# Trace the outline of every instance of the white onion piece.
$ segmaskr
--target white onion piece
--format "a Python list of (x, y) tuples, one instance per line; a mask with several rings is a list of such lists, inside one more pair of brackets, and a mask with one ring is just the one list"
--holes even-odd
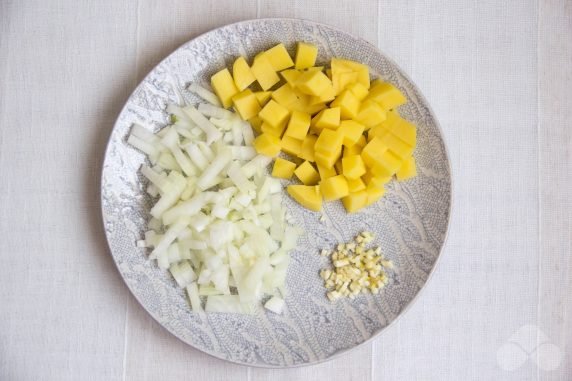
[[(202, 312), (201, 298), (207, 298), (206, 312), (253, 313), (255, 305), (266, 295), (272, 297), (265, 304), (268, 310), (281, 314), (285, 292), (285, 279), (290, 258), (289, 251), (295, 247), (300, 232), (285, 222), (285, 211), (281, 203), (281, 183), (267, 175), (265, 169), (273, 159), (257, 154), (251, 145), (254, 137), (251, 127), (235, 114), (218, 106), (201, 104), (197, 107), (169, 105), (167, 111), (176, 116), (175, 123), (153, 134), (149, 128), (137, 124), (133, 125), (129, 136), (135, 147), (148, 154), (154, 166), (142, 165), (141, 172), (149, 181), (147, 188), (148, 194), (160, 196), (152, 209), (144, 239), (137, 241), (137, 247), (150, 248), (149, 258), (157, 260), (158, 267), (170, 271), (178, 286), (186, 289), (192, 309), (196, 312)], [(207, 89), (197, 88), (204, 96), (209, 97)]]

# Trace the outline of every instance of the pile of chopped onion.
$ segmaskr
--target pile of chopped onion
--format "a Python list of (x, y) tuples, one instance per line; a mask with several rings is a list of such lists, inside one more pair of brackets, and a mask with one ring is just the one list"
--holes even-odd
[(155, 260), (160, 268), (169, 270), (179, 287), (186, 289), (193, 311), (202, 311), (203, 299), (207, 298), (204, 311), (251, 314), (261, 299), (271, 297), (264, 306), (270, 311), (281, 313), (284, 306), (286, 272), (290, 260), (289, 251), (295, 247), (300, 231), (286, 222), (286, 212), (281, 203), (282, 186), (279, 181), (267, 175), (266, 168), (272, 159), (257, 154), (251, 144), (254, 138), (251, 126), (229, 110), (221, 108), (215, 95), (194, 83), (189, 89), (210, 103), (167, 107), (174, 123), (154, 134), (149, 129), (137, 124), (133, 125), (128, 142), (148, 156), (151, 165), (142, 165), (141, 172), (149, 181), (146, 193), (158, 198), (151, 210), (151, 218), (144, 239), (137, 242), (138, 246), (152, 249), (148, 258)]

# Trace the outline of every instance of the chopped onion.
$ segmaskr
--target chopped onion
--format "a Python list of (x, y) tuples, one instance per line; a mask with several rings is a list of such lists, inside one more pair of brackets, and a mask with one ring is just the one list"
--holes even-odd
[(212, 104), (202, 104), (197, 107), (169, 105), (166, 110), (177, 117), (175, 123), (154, 134), (149, 128), (136, 124), (132, 126), (128, 140), (134, 147), (147, 154), (153, 166), (142, 165), (140, 171), (150, 181), (146, 189), (150, 195), (159, 197), (152, 209), (145, 238), (136, 242), (137, 246), (150, 249), (149, 259), (157, 261), (159, 268), (169, 270), (178, 286), (186, 289), (192, 309), (196, 312), (202, 312), (201, 297), (206, 297), (205, 311), (212, 312), (251, 314), (265, 295), (272, 297), (265, 303), (266, 309), (280, 314), (284, 306), (285, 286), (285, 279), (290, 258), (289, 251), (295, 247), (300, 231), (285, 222), (286, 213), (281, 203), (281, 183), (267, 175), (266, 168), (273, 159), (257, 154), (252, 145), (254, 134), (249, 124), (230, 111), (221, 108), (215, 95), (194, 83), (189, 89), (206, 99), (214, 96)]
[(196, 83), (191, 83), (188, 87), (187, 89), (191, 92), (195, 94), (213, 105), (217, 106), (221, 106), (221, 104), (217, 96), (212, 92), (201, 86)]

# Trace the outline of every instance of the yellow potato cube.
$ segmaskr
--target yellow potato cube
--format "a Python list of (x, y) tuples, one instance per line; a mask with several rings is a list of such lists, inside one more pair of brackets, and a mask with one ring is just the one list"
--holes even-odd
[(301, 153), (303, 141), (287, 136), (283, 136), (281, 142), (282, 151), (293, 156), (297, 156)]
[(286, 82), (288, 84), (294, 88), (297, 80), (302, 73), (299, 71), (295, 69), (290, 69), (282, 71), (280, 73)]
[(415, 177), (417, 174), (415, 158), (411, 156), (403, 162), (401, 168), (397, 171), (396, 176), (399, 181), (402, 181)]
[(382, 187), (378, 187), (369, 185), (366, 189), (367, 196), (367, 200), (366, 205), (367, 206), (371, 205), (380, 199), (385, 193), (385, 189), (382, 185)]
[(306, 136), (310, 127), (311, 119), (310, 115), (306, 113), (298, 111), (292, 111), (292, 113), (286, 130), (285, 135), (296, 139), (303, 140)]
[(348, 196), (349, 192), (348, 183), (346, 179), (343, 175), (338, 175), (322, 180), (320, 184), (320, 191), (324, 198), (324, 199), (328, 201), (341, 199), (342, 198)]
[(351, 193), (347, 196), (342, 198), (342, 202), (347, 212), (352, 213), (357, 211), (362, 208), (366, 206), (368, 198), (368, 195), (365, 189), (357, 192)]
[(299, 158), (310, 162), (314, 162), (315, 160), (315, 144), (317, 140), (318, 137), (314, 135), (307, 135), (304, 139), (302, 145), (302, 149), (299, 155), (298, 156)]
[(357, 144), (361, 137), (363, 137), (363, 134), (365, 127), (361, 124), (352, 120), (345, 120), (340, 122), (340, 126), (337, 130), (343, 137), (343, 145), (346, 147), (351, 147)]
[(271, 126), (276, 128), (286, 124), (288, 120), (289, 114), (288, 109), (274, 101), (275, 100), (270, 100), (259, 113), (259, 116), (263, 121)]
[(367, 186), (372, 185), (370, 186), (382, 187), (391, 180), (391, 176), (382, 177), (373, 175), (371, 171), (367, 171), (366, 174), (361, 177), (363, 181)]
[(294, 63), (291, 58), (284, 45), (281, 43), (267, 50), (264, 54), (268, 59), (270, 63), (275, 71), (280, 71), (284, 69), (288, 68), (294, 65)]
[(242, 91), (252, 84), (256, 79), (244, 57), (240, 57), (236, 59), (233, 65), (233, 76), (235, 84), (239, 91)]
[(354, 72), (342, 72), (334, 75), (332, 82), (335, 93), (338, 94), (345, 90), (349, 85), (356, 82), (358, 77), (358, 73)]
[(382, 142), (395, 154), (402, 159), (408, 158), (413, 152), (414, 148), (403, 141), (391, 133), (387, 133), (385, 136), (381, 137)]
[(338, 174), (343, 174), (343, 167), (342, 158), (338, 158), (334, 165), (335, 169)]
[(320, 131), (324, 129), (330, 129), (334, 130), (338, 128), (340, 124), (340, 108), (336, 107), (332, 108), (327, 108), (318, 113), (313, 119), (312, 117), (311, 125), (316, 131)]
[(365, 184), (361, 178), (356, 178), (358, 179), (347, 179), (348, 187), (350, 193), (353, 193), (366, 189), (366, 185)]
[(334, 69), (334, 60), (336, 65), (337, 66), (341, 66), (347, 68), (352, 71), (357, 73), (357, 81), (369, 89), (370, 85), (369, 70), (368, 66), (357, 62), (345, 59), (339, 59), (335, 58), (331, 60), (332, 69)]
[(357, 179), (366, 173), (366, 168), (362, 158), (358, 155), (351, 156), (343, 157), (342, 161), (343, 175), (349, 179)]
[(254, 140), (253, 145), (256, 151), (260, 154), (272, 157), (277, 156), (281, 148), (280, 143), (280, 139), (277, 137), (269, 134), (263, 133)]
[(233, 103), (235, 109), (243, 120), (247, 120), (257, 115), (261, 109), (260, 105), (256, 97), (250, 89), (246, 89), (232, 97)]
[(296, 88), (302, 92), (309, 95), (319, 96), (324, 93), (332, 90), (332, 83), (328, 77), (324, 73), (320, 71), (304, 71), (300, 76), (296, 82)]
[(357, 116), (358, 112), (360, 108), (360, 102), (356, 96), (349, 90), (345, 90), (340, 93), (330, 105), (330, 107), (339, 107), (340, 109), (342, 119), (351, 119)]
[(386, 111), (380, 106), (376, 102), (366, 99), (361, 105), (358, 114), (355, 118), (355, 120), (361, 123), (365, 126), (367, 130), (372, 127), (381, 123), (386, 119)]
[(322, 197), (320, 193), (319, 186), (295, 185), (290, 185), (287, 187), (287, 191), (290, 196), (300, 204), (306, 208), (315, 211), (321, 211), (322, 207)]
[(375, 165), (371, 168), (371, 172), (376, 176), (380, 177), (384, 177), (391, 176), (397, 172), (401, 166), (403, 162), (401, 158), (400, 158), (390, 151), (388, 149), (376, 158)]
[(272, 176), (279, 178), (286, 179), (290, 179), (294, 173), (295, 167), (296, 169), (296, 164), (290, 161), (280, 158), (276, 158), (274, 163), (272, 172)]
[(319, 174), (309, 161), (304, 161), (294, 172), (297, 178), (305, 185), (315, 185), (319, 182), (320, 178)]
[(331, 156), (336, 155), (339, 151), (340, 155), (343, 142), (343, 135), (336, 131), (328, 129), (324, 129), (320, 134), (315, 144), (315, 151), (323, 153)]
[(368, 88), (363, 85), (364, 84), (357, 82), (355, 82), (350, 84), (345, 88), (347, 89), (353, 93), (359, 101), (361, 101), (367, 97), (368, 93)]
[(325, 167), (334, 167), (334, 166), (338, 160), (341, 154), (341, 150), (339, 153), (330, 154), (321, 152), (315, 152), (314, 154), (317, 165), (318, 164)]
[(281, 138), (283, 134), (285, 128), (285, 124), (281, 124), (283, 125), (277, 127), (273, 127), (268, 124), (264, 122), (263, 122), (260, 129), (262, 133), (268, 134), (276, 137)]
[(272, 92), (268, 91), (259, 91), (254, 93), (261, 107), (265, 106), (267, 102), (271, 99)]
[(361, 156), (366, 165), (371, 168), (375, 166), (378, 161), (380, 156), (388, 149), (379, 138), (375, 137), (362, 149)]
[(404, 119), (399, 116), (397, 112), (393, 111), (387, 112), (387, 120), (382, 123), (383, 126), (409, 145), (415, 147), (416, 143), (416, 129), (415, 125)]
[(367, 99), (373, 100), (386, 110), (394, 109), (395, 108), (406, 103), (407, 100), (400, 90), (391, 84), (386, 82), (384, 82), (376, 85), (370, 89)]
[(335, 93), (333, 88), (331, 88), (326, 91), (320, 95), (318, 96), (311, 96), (309, 103), (309, 105), (314, 105), (323, 103), (327, 103), (335, 99)]
[(367, 132), (368, 141), (370, 141), (375, 136), (381, 139), (382, 140), (387, 134), (391, 134), (391, 131), (390, 131), (385, 127), (383, 123), (380, 124), (375, 126), (369, 129)]
[(295, 63), (295, 69), (305, 69), (313, 66), (316, 60), (318, 52), (318, 48), (316, 46), (306, 43), (302, 42), (298, 42), (296, 50)]
[(287, 108), (291, 104), (298, 100), (297, 96), (289, 84), (285, 84), (272, 92), (272, 98), (278, 103)]
[(248, 120), (248, 121), (252, 127), (256, 132), (261, 133), (261, 127), (263, 123), (263, 122), (258, 115), (257, 115)]
[(328, 167), (318, 164), (317, 162), (318, 171), (320, 175), (321, 180), (323, 180), (337, 175), (336, 169), (332, 167)]
[(265, 54), (255, 57), (251, 70), (257, 81), (263, 90), (265, 91), (269, 89), (274, 85), (280, 81), (280, 79), (270, 62)]
[(214, 74), (211, 78), (211, 85), (214, 91), (220, 100), (224, 108), (229, 108), (232, 104), (232, 97), (238, 93), (238, 89), (235, 84), (233, 79), (228, 69), (226, 68)]

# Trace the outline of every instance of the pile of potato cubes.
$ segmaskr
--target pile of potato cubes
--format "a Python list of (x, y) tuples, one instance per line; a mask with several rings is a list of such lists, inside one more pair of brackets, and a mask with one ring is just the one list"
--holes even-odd
[(256, 55), (251, 66), (242, 56), (234, 62), (232, 70), (224, 69), (212, 76), (210, 84), (225, 108), (231, 107), (259, 133), (253, 144), (258, 153), (275, 158), (282, 151), (291, 158), (276, 158), (272, 172), (275, 177), (289, 180), (294, 175), (301, 181), (301, 185), (289, 185), (286, 190), (299, 203), (310, 210), (321, 211), (323, 200), (329, 201), (341, 199), (348, 212), (354, 212), (379, 200), (385, 193), (384, 185), (395, 175), (399, 181), (416, 176), (415, 160), (412, 155), (416, 145), (416, 127), (399, 115), (396, 108), (406, 102), (405, 96), (392, 84), (377, 79), (370, 82), (369, 67), (363, 64), (342, 58), (331, 58), (330, 67), (315, 66), (318, 48), (310, 44), (298, 42), (294, 62), (282, 43)]

